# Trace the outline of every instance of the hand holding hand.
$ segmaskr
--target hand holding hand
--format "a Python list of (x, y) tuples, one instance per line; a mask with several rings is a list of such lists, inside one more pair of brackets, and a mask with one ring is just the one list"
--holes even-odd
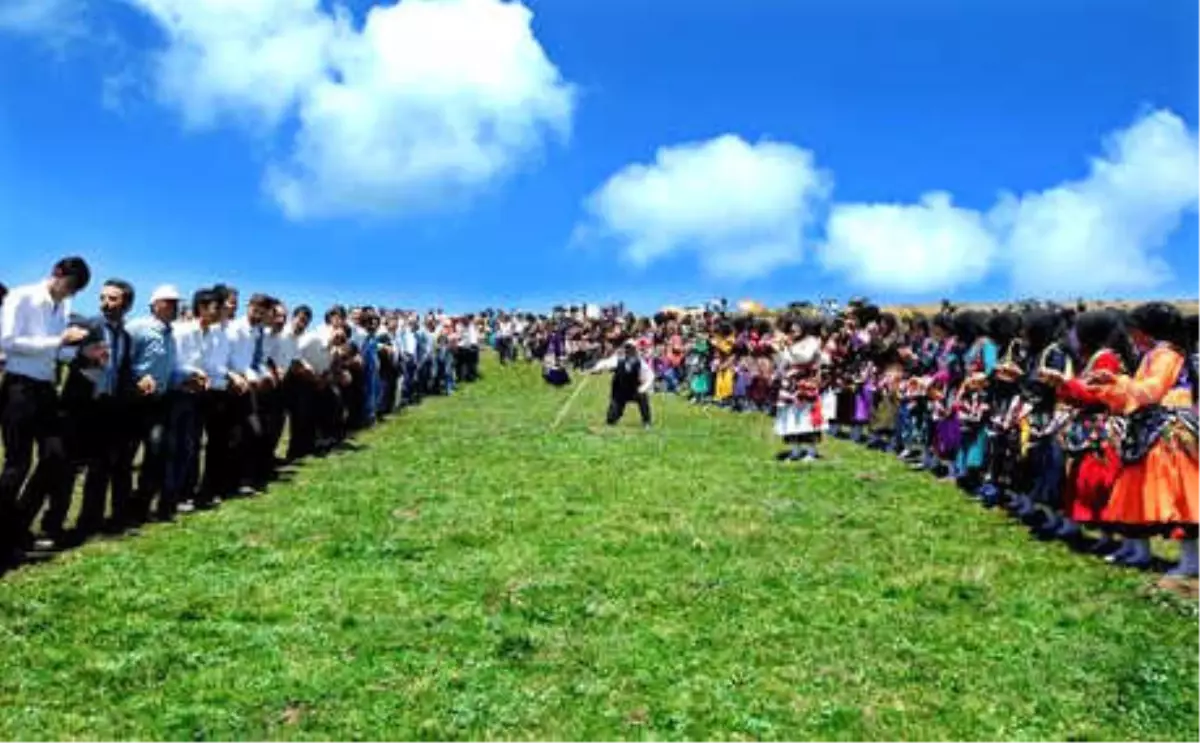
[(146, 396), (153, 394), (156, 390), (156, 384), (153, 378), (147, 374), (137, 381), (137, 390), (141, 395)]
[(62, 334), (60, 339), (61, 345), (74, 345), (79, 343), (86, 339), (89, 334), (88, 330), (84, 328), (76, 326), (72, 326), (65, 329)]

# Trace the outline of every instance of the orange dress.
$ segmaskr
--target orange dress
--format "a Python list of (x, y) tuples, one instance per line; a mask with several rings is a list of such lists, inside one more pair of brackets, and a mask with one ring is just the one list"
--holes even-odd
[(1122, 445), (1123, 466), (1113, 485), (1111, 496), (1101, 515), (1101, 521), (1131, 533), (1168, 534), (1178, 527), (1195, 529), (1200, 516), (1198, 501), (1197, 439), (1194, 429), (1186, 425), (1179, 416), (1191, 407), (1191, 392), (1186, 382), (1185, 357), (1169, 344), (1160, 344), (1144, 357), (1134, 377), (1120, 375), (1110, 384), (1091, 386), (1091, 392), (1115, 414), (1126, 416), (1127, 426)]

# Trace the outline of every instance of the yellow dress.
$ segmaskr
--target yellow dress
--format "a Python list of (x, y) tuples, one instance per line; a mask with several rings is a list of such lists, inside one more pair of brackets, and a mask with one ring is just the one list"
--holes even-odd
[(726, 400), (732, 397), (733, 393), (735, 377), (735, 373), (733, 368), (722, 368), (717, 371), (714, 399), (718, 401)]

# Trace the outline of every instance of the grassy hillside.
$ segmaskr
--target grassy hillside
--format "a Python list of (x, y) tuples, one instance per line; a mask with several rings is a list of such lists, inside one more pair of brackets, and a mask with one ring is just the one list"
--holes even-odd
[(657, 429), (644, 433), (631, 418), (615, 431), (600, 427), (606, 380), (593, 379), (554, 432), (549, 424), (572, 391), (545, 388), (534, 369), (486, 368), (488, 379), (450, 400), (433, 401), (362, 437), (363, 450), (310, 463), (268, 495), (149, 529), (138, 538), (96, 544), (0, 579), (0, 738), (339, 739), (495, 738), (1196, 739), (1197, 621), (1195, 605), (1149, 589), (1154, 577), (1113, 570), (1054, 545), (1035, 543), (1000, 515), (981, 511), (952, 489), (908, 472), (882, 456), (831, 443), (829, 459), (808, 469), (774, 463), (768, 422), (656, 400)]

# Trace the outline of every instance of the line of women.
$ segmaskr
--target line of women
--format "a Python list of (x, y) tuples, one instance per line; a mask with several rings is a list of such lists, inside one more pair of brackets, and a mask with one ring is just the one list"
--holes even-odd
[(954, 482), (988, 507), (1005, 507), (1045, 539), (1080, 540), (1086, 527), (1102, 535), (1094, 548), (1113, 564), (1144, 568), (1152, 565), (1151, 538), (1179, 539), (1181, 558), (1171, 576), (1197, 576), (1197, 407), (1196, 316), (1185, 318), (1172, 304), (1148, 302), (1127, 313), (1109, 308), (1080, 312), (1048, 305), (996, 312), (965, 311), (901, 320), (868, 305), (858, 305), (834, 321), (815, 316), (796, 318), (785, 331), (792, 342), (782, 351), (776, 403), (776, 432), (791, 444), (782, 459), (807, 460), (819, 457), (816, 445), (825, 432), (895, 454), (913, 466)]

